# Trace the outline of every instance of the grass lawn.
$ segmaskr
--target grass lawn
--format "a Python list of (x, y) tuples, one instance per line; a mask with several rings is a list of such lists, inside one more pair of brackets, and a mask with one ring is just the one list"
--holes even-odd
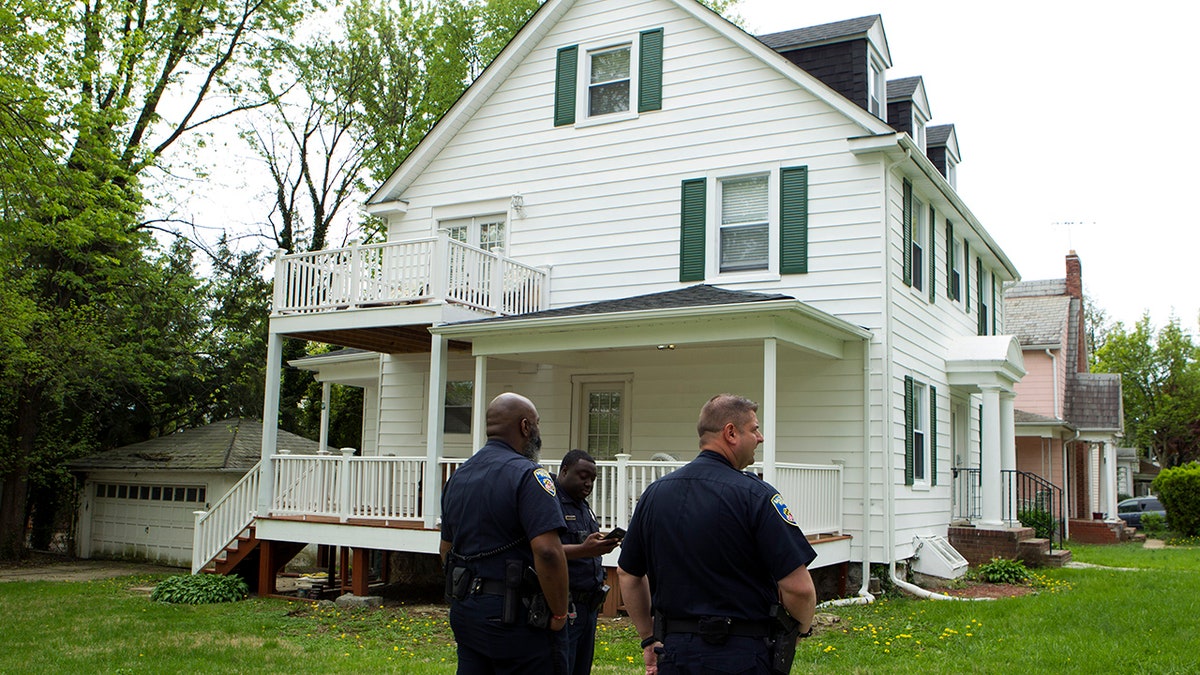
[[(1200, 548), (1146, 549), (1132, 544), (1117, 546), (1070, 545), (1077, 562), (1138, 569), (1131, 571), (1095, 568), (1040, 571), (1046, 587), (1036, 594), (995, 601), (926, 601), (890, 596), (871, 605), (831, 609), (839, 622), (800, 643), (793, 673), (1200, 673)], [(454, 646), (444, 614), (439, 608), (402, 606), (361, 612), (316, 608), (312, 603), (254, 599), (238, 603), (192, 607), (151, 603), (145, 590), (163, 577), (126, 577), (102, 582), (0, 582), (0, 611), (5, 629), (0, 644), (0, 673), (102, 672), (107, 673), (314, 673), (375, 671), (419, 674), (454, 672)], [(597, 638), (596, 673), (639, 673), (640, 649), (627, 619), (604, 624)]]

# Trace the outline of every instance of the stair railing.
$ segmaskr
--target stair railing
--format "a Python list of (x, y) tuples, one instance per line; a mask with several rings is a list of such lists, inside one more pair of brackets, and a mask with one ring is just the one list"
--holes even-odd
[(1057, 542), (1060, 549), (1064, 543), (1066, 522), (1064, 516), (1063, 492), (1061, 488), (1035, 473), (1017, 470), (1002, 470), (1004, 489), (1004, 509), (1005, 519), (1010, 522), (1019, 522), (1022, 513), (1046, 512), (1052, 519), (1052, 534), (1050, 538), (1051, 550)]
[(239, 535), (254, 522), (256, 515), (261, 464), (260, 460), (240, 480), (207, 511), (194, 511), (196, 517), (193, 542), (192, 573), (196, 574), (211, 562)]

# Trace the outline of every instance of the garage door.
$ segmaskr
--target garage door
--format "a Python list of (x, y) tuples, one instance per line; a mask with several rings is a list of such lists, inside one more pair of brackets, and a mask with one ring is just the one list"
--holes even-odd
[(190, 566), (192, 549), (195, 511), (205, 509), (206, 486), (127, 483), (101, 483), (96, 485), (92, 526), (92, 551), (94, 555), (139, 559), (185, 566)]

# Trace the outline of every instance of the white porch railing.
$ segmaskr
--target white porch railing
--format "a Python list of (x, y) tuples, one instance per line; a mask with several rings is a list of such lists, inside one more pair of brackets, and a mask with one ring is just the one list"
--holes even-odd
[(259, 494), (260, 461), (252, 468), (224, 495), (207, 511), (197, 511), (194, 532), (192, 574), (197, 573), (216, 558), (227, 545), (253, 523)]
[(439, 299), (500, 315), (520, 314), (544, 309), (548, 300), (548, 272), (452, 239), (442, 230), (437, 237), (338, 248), (276, 257), (273, 313), (278, 314), (304, 314), (355, 308), (413, 303)]
[[(271, 513), (278, 516), (318, 516), (336, 518), (343, 523), (351, 519), (361, 520), (422, 522), (423, 518), (422, 501), (424, 457), (355, 457), (348, 449), (340, 456), (277, 455), (272, 457), (275, 477)], [(809, 534), (842, 532), (842, 468), (837, 465), (778, 464), (776, 485), (803, 530)], [(686, 463), (630, 459), (622, 454), (617, 460), (598, 462), (598, 475), (590, 501), (599, 521), (604, 529), (627, 524), (639, 497), (651, 482)], [(439, 459), (442, 484), (465, 459)], [(555, 472), (558, 460), (542, 462), (548, 470)], [(751, 467), (761, 471), (761, 464)]]

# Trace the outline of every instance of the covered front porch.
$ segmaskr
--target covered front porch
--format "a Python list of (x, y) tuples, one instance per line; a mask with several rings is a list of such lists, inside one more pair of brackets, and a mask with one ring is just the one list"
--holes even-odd
[[(504, 391), (517, 391), (533, 398), (542, 418), (544, 464), (553, 471), (558, 457), (574, 446), (589, 449), (600, 461), (601, 473), (591, 500), (603, 527), (625, 526), (643, 488), (656, 478), (690, 460), (696, 451), (695, 419), (702, 404), (713, 394), (732, 390), (758, 400), (764, 441), (755, 471), (778, 488), (819, 551), (818, 567), (851, 560), (848, 520), (861, 522), (860, 503), (866, 477), (862, 464), (867, 437), (868, 379), (865, 366), (871, 334), (787, 297), (699, 286), (648, 296), (509, 317), (431, 326), (428, 350), (370, 354), (379, 370), (378, 422), (371, 453), (337, 452), (315, 457), (278, 454), (268, 431), (264, 436), (252, 510), (258, 540), (314, 543), (367, 549), (434, 553), (437, 549), (441, 489), (447, 477), (484, 442), (484, 413), (491, 398)], [(468, 385), (468, 410), (446, 403), (449, 384)], [(271, 417), (279, 400), (268, 390), (267, 416)]]

